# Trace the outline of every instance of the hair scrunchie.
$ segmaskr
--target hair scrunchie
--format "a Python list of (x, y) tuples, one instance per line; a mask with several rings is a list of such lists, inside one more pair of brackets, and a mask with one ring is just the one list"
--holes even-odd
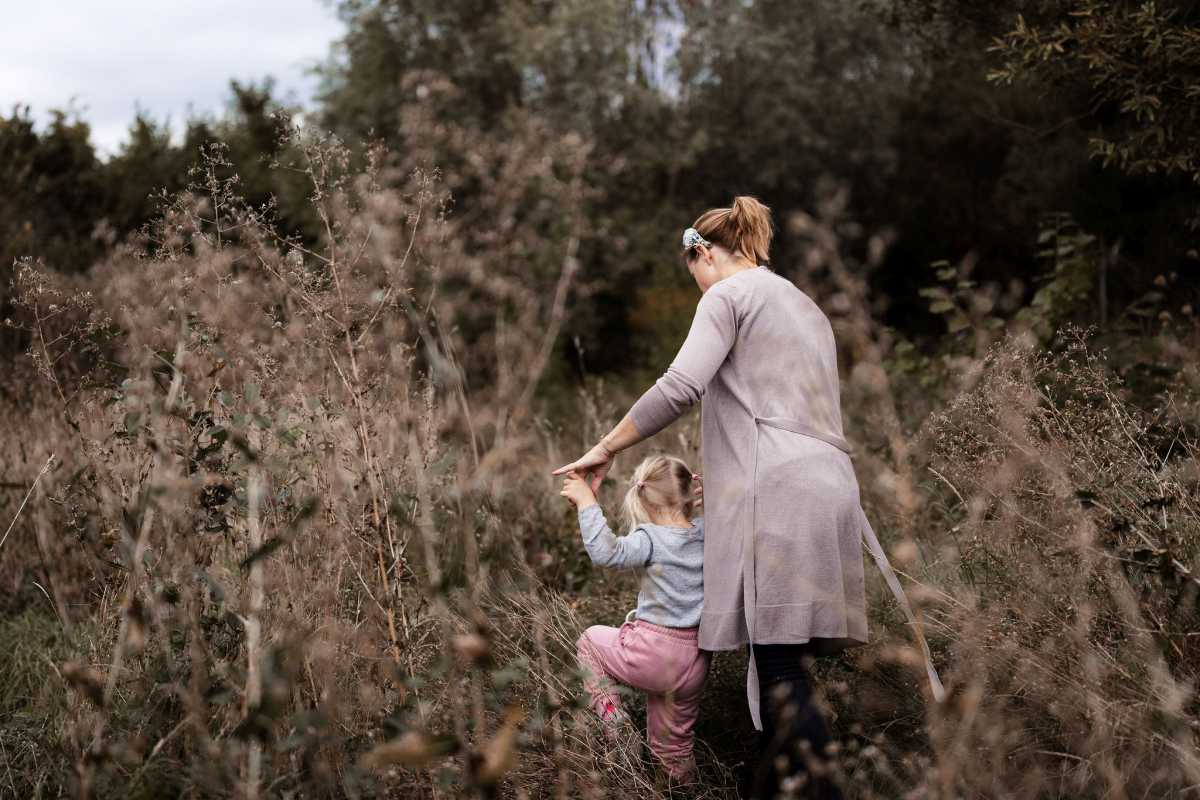
[(698, 246), (711, 246), (711, 243), (701, 236), (695, 228), (687, 228), (684, 232), (682, 238), (682, 242), (684, 250), (689, 250)]

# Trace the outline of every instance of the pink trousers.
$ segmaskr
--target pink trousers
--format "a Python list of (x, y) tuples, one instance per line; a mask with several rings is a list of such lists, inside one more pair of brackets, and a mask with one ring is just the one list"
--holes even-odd
[(578, 658), (584, 674), (584, 687), (590, 696), (592, 708), (606, 721), (623, 715), (620, 698), (613, 685), (615, 681), (647, 692), (647, 731), (650, 750), (662, 763), (672, 778), (686, 778), (694, 771), (693, 733), (711, 654), (697, 648), (697, 628), (684, 629), (663, 627), (642, 621), (631, 621), (619, 627), (593, 626), (587, 629), (577, 642)]

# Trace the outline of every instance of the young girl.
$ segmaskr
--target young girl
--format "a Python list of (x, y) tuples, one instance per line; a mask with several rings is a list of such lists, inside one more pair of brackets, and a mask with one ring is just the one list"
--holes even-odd
[(593, 709), (608, 724), (626, 719), (612, 681), (647, 691), (648, 746), (674, 779), (688, 778), (694, 770), (693, 731), (711, 654), (697, 648), (697, 635), (703, 599), (703, 520), (689, 518), (700, 493), (698, 481), (685, 463), (675, 457), (657, 456), (648, 457), (638, 466), (625, 497), (624, 511), (632, 530), (623, 538), (613, 535), (587, 481), (574, 471), (566, 477), (561, 494), (576, 506), (584, 545), (594, 565), (640, 570), (642, 578), (637, 607), (621, 627), (591, 626), (577, 641), (578, 656)]

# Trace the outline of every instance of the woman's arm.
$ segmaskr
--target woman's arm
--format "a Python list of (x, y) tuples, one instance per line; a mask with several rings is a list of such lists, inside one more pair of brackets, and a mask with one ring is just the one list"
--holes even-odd
[(737, 336), (737, 319), (732, 299), (726, 289), (719, 285), (706, 292), (699, 302), (688, 336), (669, 369), (634, 405), (620, 423), (581, 458), (554, 471), (555, 476), (574, 471), (588, 474), (593, 491), (597, 490), (615, 455), (662, 430), (680, 416), (699, 399), (727, 356)]
[(649, 438), (675, 421), (700, 399), (734, 344), (737, 334), (737, 317), (730, 291), (718, 283), (701, 298), (689, 333), (676, 357), (664, 375), (631, 408), (628, 416), (642, 438)]
[(597, 492), (604, 477), (611, 467), (612, 461), (616, 454), (644, 440), (628, 413), (620, 422), (581, 458), (554, 471), (555, 476), (575, 472), (586, 475), (592, 491)]

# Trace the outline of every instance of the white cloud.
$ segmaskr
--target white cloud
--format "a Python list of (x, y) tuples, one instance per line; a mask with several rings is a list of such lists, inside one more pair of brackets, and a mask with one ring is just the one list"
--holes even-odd
[(49, 110), (73, 103), (92, 126), (93, 140), (103, 154), (116, 151), (139, 107), (157, 119), (169, 118), (177, 126), (190, 112), (213, 113), (220, 111), (228, 100), (228, 80), (258, 81), (270, 75), (276, 79), (277, 95), (307, 105), (317, 85), (306, 69), (327, 57), (330, 45), (344, 30), (331, 7), (321, 0), (53, 0), (36, 5), (23, 0), (0, 0), (0, 112), (7, 114), (16, 103), (30, 105), (37, 120), (44, 121)]

